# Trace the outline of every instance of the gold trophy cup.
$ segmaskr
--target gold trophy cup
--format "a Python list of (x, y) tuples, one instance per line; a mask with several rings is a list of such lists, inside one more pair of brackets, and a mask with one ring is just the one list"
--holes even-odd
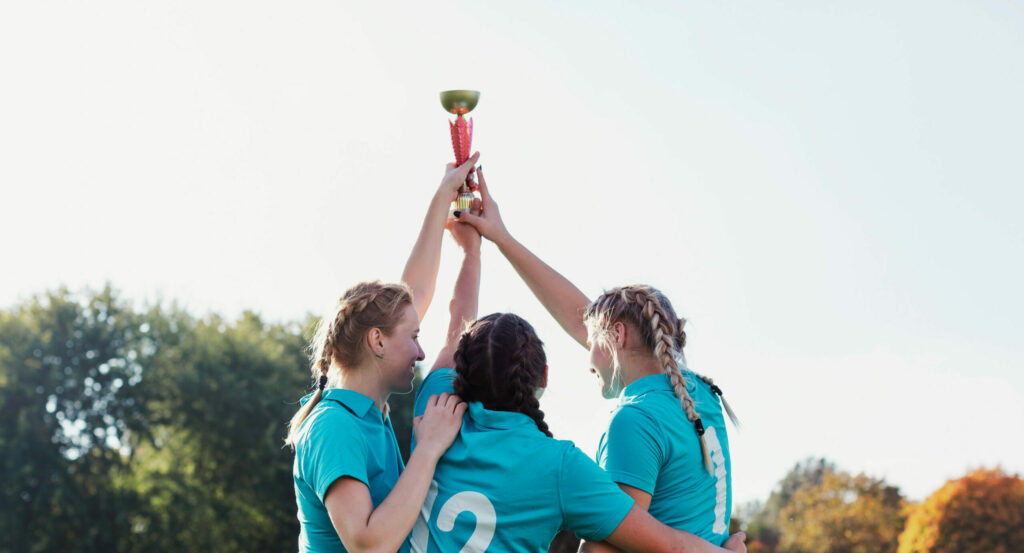
[[(472, 117), (467, 121), (463, 116), (475, 108), (479, 100), (480, 92), (471, 90), (448, 90), (440, 93), (441, 104), (446, 111), (457, 116), (454, 121), (449, 121), (452, 143), (457, 165), (464, 164), (470, 155), (472, 139), (473, 123)], [(472, 171), (460, 189), (456, 202), (456, 209), (470, 211), (474, 197), (472, 190), (475, 186), (474, 177)]]

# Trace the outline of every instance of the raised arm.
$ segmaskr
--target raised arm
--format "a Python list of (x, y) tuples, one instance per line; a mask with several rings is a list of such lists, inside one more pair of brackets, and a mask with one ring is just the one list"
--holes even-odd
[[(463, 330), (477, 317), (481, 269), (480, 252), (481, 237), (477, 230), (470, 225), (452, 224), (450, 229), (453, 236), (464, 252), (464, 257), (450, 304), (451, 317), (445, 342), (431, 370), (444, 367), (453, 367), (454, 362), (453, 357)], [(474, 212), (478, 211), (479, 205), (478, 201), (474, 200)]]
[(587, 331), (583, 321), (583, 314), (590, 301), (575, 285), (540, 259), (524, 246), (512, 237), (504, 225), (497, 205), (487, 188), (481, 169), (477, 173), (482, 202), (480, 215), (462, 214), (457, 220), (473, 226), (485, 237), (494, 242), (516, 271), (543, 305), (569, 335), (583, 346), (587, 348)]
[(441, 240), (451, 202), (456, 198), (459, 189), (479, 158), (479, 153), (476, 153), (462, 165), (456, 166), (450, 162), (446, 167), (445, 174), (439, 187), (430, 203), (419, 234), (404, 268), (402, 279), (413, 291), (413, 303), (419, 317), (422, 320), (430, 304), (434, 293), (440, 260)]

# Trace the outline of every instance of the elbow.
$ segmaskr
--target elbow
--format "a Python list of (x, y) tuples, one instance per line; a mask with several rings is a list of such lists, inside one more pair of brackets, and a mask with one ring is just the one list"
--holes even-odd
[(400, 546), (392, 546), (386, 542), (388, 540), (373, 536), (367, 531), (355, 536), (350, 540), (343, 540), (343, 544), (349, 553), (396, 553)]

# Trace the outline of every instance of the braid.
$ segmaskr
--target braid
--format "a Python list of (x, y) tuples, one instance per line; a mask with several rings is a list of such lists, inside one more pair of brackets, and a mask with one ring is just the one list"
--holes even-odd
[[(517, 410), (532, 418), (540, 431), (550, 438), (552, 435), (544, 419), (544, 414), (534, 393), (537, 387), (536, 375), (532, 375), (528, 365), (529, 360), (523, 353), (531, 350), (531, 342), (535, 334), (531, 332), (525, 332), (519, 331), (517, 335), (516, 345), (514, 352), (518, 354), (510, 370), (509, 380), (512, 385), (512, 398)], [(525, 322), (520, 319), (517, 323), (517, 327), (522, 330)]]
[[(348, 289), (337, 302), (332, 316), (321, 319), (310, 344), (311, 364), (310, 368), (314, 382), (315, 390), (309, 401), (301, 407), (291, 419), (286, 444), (296, 446), (298, 429), (322, 398), (330, 382), (339, 376), (338, 367), (358, 367), (364, 351), (366, 334), (372, 328), (378, 328), (387, 334), (402, 317), (402, 308), (412, 302), (411, 291), (403, 284), (385, 284), (378, 282), (363, 282)], [(382, 415), (387, 416), (389, 409), (386, 403)], [(332, 372), (332, 364), (335, 360), (338, 364)]]
[(543, 377), (543, 372), (546, 362), (542, 344), (530, 324), (516, 315), (496, 313), (477, 320), (461, 337), (453, 357), (456, 373), (453, 383), (454, 392), (467, 402), (480, 401), (486, 409), (519, 412), (530, 417), (545, 435), (552, 437), (535, 393)]
[(662, 365), (664, 372), (668, 375), (675, 394), (679, 399), (688, 421), (692, 422), (699, 437), (702, 456), (705, 467), (709, 474), (713, 474), (713, 467), (705, 437), (703, 424), (695, 408), (694, 402), (686, 390), (684, 379), (675, 357), (677, 330), (671, 326), (670, 321), (674, 319), (668, 317), (656, 296), (643, 288), (638, 288), (632, 298), (634, 303), (641, 306), (643, 316), (649, 323), (654, 344), (653, 350)]
[(713, 380), (709, 377), (695, 373), (694, 374), (709, 386), (714, 394), (718, 396), (728, 416), (735, 427), (740, 428), (741, 426), (740, 421), (733, 411), (727, 400), (725, 399), (721, 388), (714, 384)]

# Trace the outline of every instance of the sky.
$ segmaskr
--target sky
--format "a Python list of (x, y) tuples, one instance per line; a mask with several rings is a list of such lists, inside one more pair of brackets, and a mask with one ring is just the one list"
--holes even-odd
[[(76, 291), (111, 284), (136, 302), (178, 301), (197, 315), (253, 310), (276, 322), (325, 312), (346, 287), (366, 279), (397, 280), (452, 149), (438, 91), (469, 87), (481, 91), (473, 141), (510, 232), (592, 298), (615, 285), (642, 282), (661, 288), (688, 322), (688, 365), (719, 383), (744, 424), (730, 432), (735, 503), (763, 499), (796, 461), (822, 455), (846, 470), (883, 477), (916, 500), (977, 465), (1024, 472), (1024, 293), (1024, 230), (1019, 213), (1023, 200), (1024, 5), (1006, 1), (792, 2), (401, 2), (45, 1), (0, 4), (0, 238), (6, 267), (0, 272), (0, 306), (6, 308), (63, 284)], [(558, 328), (492, 244), (484, 244), (481, 314), (512, 310), (532, 322), (547, 346), (551, 380), (542, 404), (553, 432), (593, 455), (611, 404), (601, 398), (585, 352)], [(441, 346), (459, 255), (447, 237), (435, 303), (421, 325), (427, 358)]]

